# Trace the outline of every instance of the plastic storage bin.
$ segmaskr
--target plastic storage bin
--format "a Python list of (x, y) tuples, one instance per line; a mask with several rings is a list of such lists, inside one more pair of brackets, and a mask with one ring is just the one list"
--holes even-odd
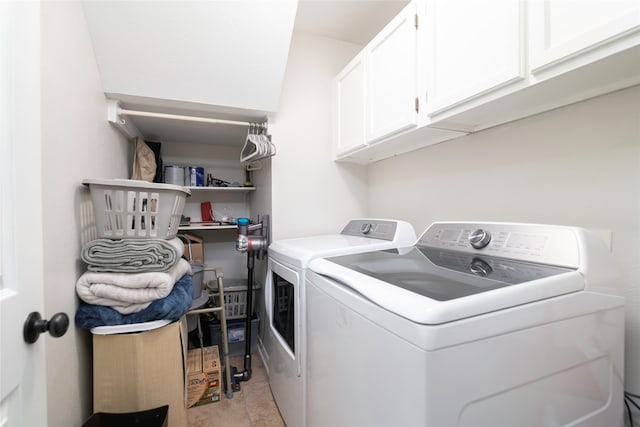
[(89, 186), (94, 208), (98, 237), (114, 239), (131, 238), (147, 238), (170, 239), (176, 236), (185, 204), (186, 198), (190, 193), (189, 189), (176, 185), (152, 183), (144, 181), (117, 179), (85, 179), (82, 183)]
[[(246, 334), (245, 327), (246, 320), (227, 321), (227, 330), (229, 350), (229, 356), (243, 355), (245, 351)], [(220, 323), (216, 318), (210, 321), (209, 325), (211, 337), (211, 345), (216, 345), (220, 348), (222, 348), (221, 336), (221, 327)], [(258, 328), (259, 324), (259, 317), (252, 318), (251, 331), (251, 353), (255, 353), (257, 349), (256, 345), (257, 341)]]
[[(227, 320), (238, 319), (242, 319), (246, 318), (247, 312), (247, 279), (224, 279), (224, 288), (225, 310)], [(252, 302), (251, 312), (253, 313), (255, 307), (256, 293), (261, 287), (260, 282), (254, 281), (253, 289), (254, 295)], [(210, 281), (207, 286), (214, 292), (217, 292), (217, 281)], [(214, 305), (219, 306), (218, 297), (214, 297)]]

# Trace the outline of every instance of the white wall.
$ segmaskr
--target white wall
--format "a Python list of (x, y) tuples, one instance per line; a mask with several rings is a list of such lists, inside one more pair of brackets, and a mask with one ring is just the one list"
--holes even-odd
[(366, 208), (366, 168), (354, 165), (340, 165), (332, 161), (331, 143), (332, 131), (331, 127), (332, 101), (331, 81), (338, 72), (362, 47), (357, 45), (302, 33), (294, 32), (278, 113), (274, 120), (270, 120), (270, 129), (278, 153), (272, 159), (273, 240), (339, 231), (350, 218), (364, 215)]
[(128, 178), (130, 145), (106, 121), (106, 105), (84, 16), (79, 2), (43, 2), (41, 20), (41, 62), (43, 186), (45, 309), (44, 316), (48, 317), (59, 311), (66, 312), (72, 320), (67, 334), (57, 340), (46, 336), (47, 368), (47, 417), (50, 426), (80, 426), (92, 412), (91, 340), (89, 332), (75, 327), (73, 319), (77, 305), (75, 283), (84, 268), (80, 260), (80, 235), (79, 204), (88, 191), (80, 184), (83, 178)]
[(612, 252), (626, 285), (627, 307), (627, 332), (626, 371), (627, 389), (636, 393), (640, 391), (640, 86), (590, 100), (376, 163), (369, 167), (369, 215), (400, 218), (411, 222), (419, 233), (436, 220), (485, 220), (573, 225), (612, 232)]

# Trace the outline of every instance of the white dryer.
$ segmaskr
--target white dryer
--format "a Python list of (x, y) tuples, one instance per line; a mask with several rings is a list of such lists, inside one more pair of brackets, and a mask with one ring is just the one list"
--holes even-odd
[(622, 426), (623, 414), (624, 288), (603, 242), (579, 228), (522, 224), (452, 223), (433, 223), (413, 247), (312, 260), (307, 277), (307, 425), (316, 426), (526, 427), (551, 426)]
[(270, 244), (267, 276), (265, 282), (265, 299), (267, 320), (262, 337), (258, 342), (258, 348), (269, 377), (269, 382), (275, 401), (286, 424), (293, 427), (304, 425), (305, 415), (306, 330), (305, 293), (304, 287), (306, 271), (310, 261), (318, 257), (357, 253), (367, 251), (396, 248), (415, 244), (417, 239), (414, 229), (409, 223), (402, 221), (379, 219), (354, 219), (349, 222), (340, 233), (282, 240)]

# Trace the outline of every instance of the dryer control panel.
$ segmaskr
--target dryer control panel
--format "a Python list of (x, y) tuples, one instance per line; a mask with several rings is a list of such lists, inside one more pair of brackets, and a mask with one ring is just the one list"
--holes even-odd
[(573, 268), (577, 268), (579, 264), (579, 255), (578, 230), (572, 227), (538, 225), (534, 224), (502, 223), (438, 222), (433, 224), (423, 233), (418, 242), (418, 246), (424, 246), (475, 253), (483, 253), (487, 255)]

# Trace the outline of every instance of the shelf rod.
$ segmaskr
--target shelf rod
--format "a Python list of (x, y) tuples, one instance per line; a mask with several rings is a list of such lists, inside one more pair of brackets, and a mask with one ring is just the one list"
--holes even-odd
[(178, 120), (198, 122), (207, 123), (224, 124), (246, 126), (250, 126), (252, 123), (241, 121), (237, 121), (218, 119), (207, 118), (203, 117), (178, 115), (161, 113), (137, 111), (118, 108), (118, 115), (122, 115), (137, 116), (159, 118)]

